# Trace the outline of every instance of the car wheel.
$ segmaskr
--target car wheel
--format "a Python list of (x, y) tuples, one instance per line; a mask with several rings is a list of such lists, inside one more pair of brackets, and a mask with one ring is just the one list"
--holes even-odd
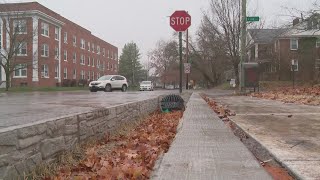
[(105, 92), (111, 92), (112, 90), (112, 88), (110, 84), (107, 84), (105, 87)]
[(123, 91), (121, 92), (126, 92), (127, 90), (127, 86), (125, 85), (123, 85), (121, 90)]

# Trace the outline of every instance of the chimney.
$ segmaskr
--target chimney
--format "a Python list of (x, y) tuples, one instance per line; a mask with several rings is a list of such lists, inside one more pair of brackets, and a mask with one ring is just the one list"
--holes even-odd
[(295, 18), (293, 21), (293, 26), (297, 25), (297, 23), (298, 25), (300, 21), (299, 18)]

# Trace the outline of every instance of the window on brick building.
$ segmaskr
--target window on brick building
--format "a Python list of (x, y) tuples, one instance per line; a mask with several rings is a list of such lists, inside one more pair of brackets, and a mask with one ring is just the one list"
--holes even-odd
[(81, 79), (85, 79), (85, 74), (84, 70), (81, 70), (80, 77), (81, 75)]
[(85, 49), (85, 40), (83, 39), (81, 39), (81, 49)]
[(27, 43), (25, 42), (21, 42), (20, 44), (19, 42), (16, 48), (16, 55), (19, 56), (27, 56)]
[(90, 43), (91, 42), (88, 42), (88, 51), (92, 50), (91, 49), (90, 46), (91, 48)]
[(114, 67), (114, 71), (117, 71), (117, 65), (115, 63)]
[(99, 79), (100, 77), (100, 73), (98, 71), (96, 79)]
[(108, 52), (107, 57), (110, 58), (110, 51), (108, 49)]
[(97, 68), (100, 68), (100, 61), (101, 60), (97, 59)]
[(95, 46), (92, 42), (92, 52), (95, 52)]
[(87, 79), (90, 80), (90, 78), (91, 72), (89, 71), (88, 70)]
[(76, 69), (74, 69), (73, 72), (73, 79), (76, 79)]
[(47, 44), (43, 44), (41, 48), (41, 56), (44, 57), (48, 57), (49, 55), (49, 46)]
[(42, 22), (41, 25), (41, 35), (49, 37), (49, 24), (45, 23)]
[(64, 61), (67, 61), (68, 57), (67, 59), (67, 53), (68, 55), (67, 50), (64, 50)]
[(77, 40), (76, 36), (73, 36), (73, 46), (77, 47), (76, 46)]
[(65, 66), (64, 71), (64, 79), (67, 79), (67, 68)]
[(293, 50), (297, 50), (298, 48), (298, 39), (290, 39), (290, 49)]
[(19, 64), (15, 66), (14, 76), (15, 78), (18, 77), (27, 77), (27, 65), (25, 64)]
[(89, 67), (91, 64), (91, 59), (88, 55), (88, 57), (87, 61), (89, 61), (87, 63)]
[(76, 63), (76, 52), (74, 52), (73, 55), (73, 63)]
[(103, 54), (103, 56), (105, 56), (105, 52), (106, 54), (105, 49), (104, 47), (102, 52)]
[(94, 78), (95, 74), (93, 70), (92, 73), (92, 80), (95, 80), (95, 76)]
[(95, 60), (96, 59), (92, 58), (92, 67), (95, 67)]
[(97, 46), (97, 54), (100, 54), (100, 46)]
[(110, 63), (108, 61), (107, 65), (107, 69), (108, 71), (110, 67)]
[(64, 43), (68, 44), (67, 43), (67, 41), (68, 37), (67, 32), (64, 32)]
[(111, 63), (110, 68), (112, 72), (113, 70), (113, 65)]
[(102, 66), (103, 72), (105, 69), (105, 62), (103, 61)]
[(55, 68), (55, 78), (58, 79), (59, 77), (59, 65), (56, 65)]
[(112, 51), (110, 56), (112, 56), (109, 58), (113, 59), (113, 53)]
[(42, 65), (41, 72), (41, 77), (44, 78), (49, 78), (49, 69), (47, 64), (43, 64), (45, 65)]
[(117, 54), (116, 52), (114, 55), (114, 60), (117, 60), (118, 59)]
[(57, 27), (55, 27), (55, 40), (59, 40), (59, 28)]
[(15, 33), (19, 34), (23, 34), (27, 33), (27, 24), (26, 20), (15, 20), (13, 21), (13, 25), (15, 32)]
[(85, 65), (85, 58), (83, 54), (81, 54), (80, 57), (80, 63), (81, 65)]
[(55, 59), (58, 60), (59, 60), (59, 48), (57, 47), (55, 47)]

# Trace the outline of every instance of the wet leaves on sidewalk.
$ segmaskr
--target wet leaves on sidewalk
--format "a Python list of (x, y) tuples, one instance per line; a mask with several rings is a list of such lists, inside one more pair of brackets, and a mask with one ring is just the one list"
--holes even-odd
[[(111, 138), (107, 135), (104, 139), (105, 142), (99, 144), (86, 150), (86, 158), (76, 166), (69, 168), (61, 168), (57, 176), (53, 179), (57, 180), (64, 179), (149, 179), (151, 171), (159, 155), (164, 152), (167, 152), (172, 141), (175, 136), (177, 127), (182, 116), (182, 112), (179, 111), (175, 112), (162, 114), (158, 113), (153, 114), (126, 136), (120, 136)], [(106, 152), (103, 148), (111, 144), (115, 146)]]
[(316, 106), (320, 105), (320, 86), (316, 87), (303, 87), (292, 89), (294, 88), (279, 88), (279, 89), (266, 92), (256, 93), (251, 93), (250, 95), (251, 97), (255, 97), (273, 100), (279, 100), (286, 103), (295, 103), (299, 104), (312, 105)]

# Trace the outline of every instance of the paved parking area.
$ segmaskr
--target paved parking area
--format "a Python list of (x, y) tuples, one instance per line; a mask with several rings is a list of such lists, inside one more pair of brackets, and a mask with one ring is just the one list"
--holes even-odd
[(20, 125), (34, 122), (47, 119), (60, 117), (73, 114), (86, 112), (97, 108), (115, 106), (120, 104), (138, 101), (155, 97), (165, 94), (175, 93), (179, 90), (157, 90), (159, 91), (147, 92), (146, 91), (140, 92), (123, 92), (119, 91), (109, 92), (102, 92), (92, 93), (88, 91), (64, 92), (43, 92), (21, 93), (0, 94), (0, 129), (12, 126)]
[(215, 92), (206, 92), (220, 104), (227, 105), (230, 110), (234, 111), (237, 115), (229, 118), (256, 140), (264, 147), (280, 162), (294, 173), (300, 179), (320, 179), (320, 106), (313, 106), (293, 104), (285, 104), (281, 102), (272, 100), (266, 100), (242, 96), (216, 96)]

